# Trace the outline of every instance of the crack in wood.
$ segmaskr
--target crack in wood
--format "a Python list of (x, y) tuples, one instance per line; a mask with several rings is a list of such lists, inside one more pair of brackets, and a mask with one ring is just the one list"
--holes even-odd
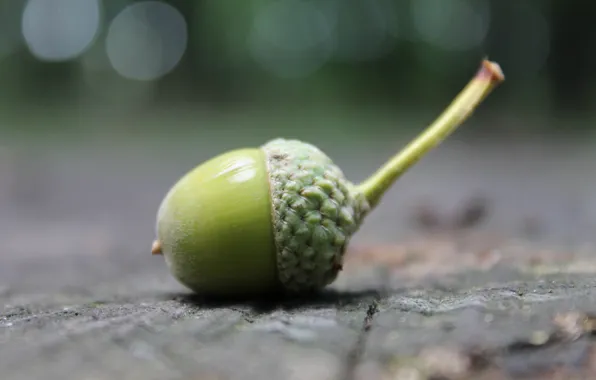
[(241, 315), (243, 320), (247, 323), (249, 324), (253, 324), (258, 316), (258, 314), (253, 313), (249, 311), (239, 308), (231, 307), (230, 310), (237, 312)]
[(379, 311), (379, 306), (378, 304), (381, 298), (381, 295), (376, 295), (372, 301), (368, 305), (366, 314), (363, 320), (361, 329), (356, 341), (346, 357), (346, 362), (343, 370), (343, 374), (340, 378), (347, 380), (355, 380), (355, 370), (360, 362), (366, 346), (366, 341), (372, 325), (373, 320)]

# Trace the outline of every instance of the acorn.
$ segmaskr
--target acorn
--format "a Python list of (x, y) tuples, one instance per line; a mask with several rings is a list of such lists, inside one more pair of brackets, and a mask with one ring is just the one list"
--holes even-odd
[(314, 145), (297, 140), (276, 138), (259, 147), (248, 147), (227, 152), (210, 159), (188, 172), (167, 192), (157, 211), (156, 236), (151, 253), (163, 255), (171, 273), (180, 283), (196, 293), (215, 295), (233, 295), (276, 292), (302, 294), (320, 290), (333, 282), (342, 268), (345, 253), (351, 238), (359, 229), (366, 217), (379, 203), (382, 197), (397, 179), (428, 152), (440, 143), (470, 116), (473, 110), (505, 78), (498, 64), (485, 59), (474, 77), (435, 121), (399, 153), (389, 160), (367, 179), (358, 184), (351, 183), (332, 159)]

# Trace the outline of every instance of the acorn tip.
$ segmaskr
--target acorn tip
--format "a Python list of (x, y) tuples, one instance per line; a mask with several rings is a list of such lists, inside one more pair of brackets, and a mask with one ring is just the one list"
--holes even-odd
[(155, 240), (154, 242), (153, 240), (151, 251), (152, 255), (161, 255), (162, 253), (162, 249), (161, 244), (159, 240)]

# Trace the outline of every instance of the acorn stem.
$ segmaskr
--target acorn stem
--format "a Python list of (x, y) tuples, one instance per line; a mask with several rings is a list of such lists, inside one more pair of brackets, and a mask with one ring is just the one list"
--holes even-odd
[(427, 153), (439, 144), (462, 124), (472, 114), (474, 110), (487, 96), (493, 89), (505, 79), (502, 70), (498, 64), (485, 59), (476, 74), (454, 99), (438, 118), (396, 155), (388, 161), (371, 176), (358, 185), (358, 189), (363, 193), (371, 206), (376, 206), (388, 189), (392, 186), (394, 182)]

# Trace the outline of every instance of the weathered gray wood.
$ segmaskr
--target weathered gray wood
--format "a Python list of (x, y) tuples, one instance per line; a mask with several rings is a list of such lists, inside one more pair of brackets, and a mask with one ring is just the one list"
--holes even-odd
[[(594, 347), (586, 338), (573, 341), (558, 337), (561, 328), (554, 323), (557, 315), (576, 310), (586, 311), (595, 309), (594, 279), (580, 276), (574, 280), (562, 281), (560, 276), (545, 287), (543, 280), (526, 282), (521, 286), (502, 284), (502, 288), (489, 287), (458, 290), (427, 290), (391, 296), (381, 301), (366, 343), (366, 349), (361, 368), (372, 367), (392, 373), (408, 370), (434, 373), (443, 367), (455, 375), (473, 377), (475, 372), (482, 372), (494, 366), (513, 376), (525, 375), (550, 370), (559, 366), (582, 367), (591, 364), (588, 358)], [(433, 365), (432, 357), (460, 361), (459, 365), (439, 362)], [(473, 362), (481, 359), (486, 362), (479, 365)], [(547, 338), (552, 339), (552, 345), (545, 342)], [(365, 370), (362, 378), (368, 378)]]
[[(387, 200), (354, 241), (341, 276), (326, 293), (301, 300), (216, 301), (196, 299), (170, 277), (162, 260), (149, 254), (155, 208), (163, 192), (179, 173), (141, 169), (129, 174), (135, 159), (119, 157), (110, 164), (93, 164), (98, 155), (65, 162), (58, 158), (44, 160), (44, 191), (23, 200), (10, 194), (1, 196), (0, 237), (4, 243), (0, 258), (0, 371), (2, 380), (39, 379), (349, 379), (428, 378), (481, 379), (521, 378), (521, 373), (541, 378), (573, 378), (561, 371), (582, 370), (581, 379), (596, 371), (590, 323), (582, 323), (581, 314), (596, 311), (596, 249), (588, 244), (596, 240), (592, 233), (596, 200), (579, 184), (581, 174), (549, 174), (549, 163), (529, 162), (506, 156), (496, 161), (498, 151), (489, 147), (474, 152), (442, 151), (462, 168), (450, 172), (454, 179), (439, 175), (447, 170), (435, 156), (433, 165), (422, 164)], [(485, 221), (477, 204), (462, 210), (459, 193), (470, 186), (476, 183), (490, 201)], [(430, 209), (433, 216), (416, 209), (421, 184), (433, 198), (444, 203)], [(413, 211), (418, 221), (438, 220), (434, 230), (411, 235)], [(560, 184), (544, 190), (555, 178), (569, 180), (566, 193)], [(533, 171), (541, 174), (524, 181), (520, 174)], [(156, 162), (157, 167), (181, 167), (172, 163)], [(561, 154), (556, 162), (575, 163)], [(585, 158), (575, 157), (578, 168)]]
[(0, 365), (4, 378), (17, 379), (46, 378), (143, 378), (148, 379), (213, 377), (220, 378), (258, 378), (266, 374), (276, 378), (337, 378), (346, 372), (345, 363), (359, 337), (362, 321), (373, 296), (366, 294), (347, 295), (331, 293), (316, 300), (275, 303), (266, 300), (260, 305), (235, 304), (204, 302), (184, 294), (165, 294), (157, 292), (160, 296), (122, 298), (111, 301), (93, 301), (95, 297), (75, 295), (70, 298), (64, 297), (53, 305), (39, 304), (37, 297), (15, 296), (8, 288), (3, 298), (4, 307), (0, 319)]

